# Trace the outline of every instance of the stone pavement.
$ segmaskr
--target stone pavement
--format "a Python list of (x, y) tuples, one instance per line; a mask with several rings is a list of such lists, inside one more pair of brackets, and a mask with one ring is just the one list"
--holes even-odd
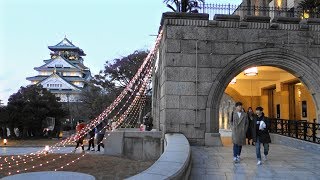
[[(238, 164), (233, 164), (232, 153), (232, 148), (230, 141), (226, 141), (226, 139), (231, 137), (224, 137), (223, 140), (228, 143), (223, 147), (214, 147), (192, 146), (192, 167), (190, 179), (192, 180), (213, 179), (221, 180), (230, 179), (242, 180), (257, 179), (280, 179), (301, 180), (299, 179), (308, 180), (320, 180), (320, 156), (300, 150), (276, 144), (270, 144), (270, 153), (267, 161), (260, 166), (256, 166), (257, 160), (256, 162), (255, 147), (253, 146), (243, 146), (241, 157), (242, 161)], [(260, 149), (263, 155), (263, 148)]]

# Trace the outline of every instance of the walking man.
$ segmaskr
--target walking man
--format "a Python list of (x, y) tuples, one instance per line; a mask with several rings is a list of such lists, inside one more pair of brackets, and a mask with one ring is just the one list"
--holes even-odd
[(267, 156), (269, 152), (269, 143), (271, 143), (271, 140), (269, 132), (270, 126), (270, 121), (264, 116), (263, 109), (262, 107), (257, 107), (256, 110), (256, 115), (258, 115), (254, 117), (252, 131), (252, 137), (256, 147), (257, 165), (261, 165), (261, 154), (260, 150), (261, 144), (263, 144), (264, 150), (264, 160), (267, 160)]
[(100, 146), (104, 148), (103, 140), (105, 135), (106, 129), (105, 127), (106, 123), (105, 124), (103, 120), (98, 126), (97, 124), (97, 142), (98, 148), (97, 146), (97, 151), (100, 152)]
[(233, 111), (230, 120), (230, 124), (232, 131), (233, 152), (233, 161), (236, 163), (240, 162), (240, 158), (242, 146), (246, 144), (246, 134), (248, 127), (249, 123), (248, 120), (247, 113), (243, 112), (242, 109), (242, 104), (241, 102), (237, 102), (235, 105), (235, 111)]

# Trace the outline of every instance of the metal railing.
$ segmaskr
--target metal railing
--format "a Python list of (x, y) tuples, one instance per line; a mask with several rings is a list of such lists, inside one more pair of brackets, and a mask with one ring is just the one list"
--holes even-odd
[(288, 8), (270, 7), (248, 6), (239, 5), (225, 4), (203, 4), (201, 7), (200, 12), (209, 14), (210, 19), (213, 19), (215, 14), (235, 15), (239, 15), (240, 17), (249, 16), (264, 16), (271, 17), (272, 20), (275, 17), (295, 17), (303, 19), (312, 18), (320, 18), (320, 11), (319, 9), (315, 10), (307, 10), (300, 8)]
[(270, 118), (271, 125), (270, 130), (271, 133), (279, 134), (282, 135), (298, 139), (315, 143), (320, 144), (320, 124), (308, 122), (305, 120), (294, 120), (278, 119), (274, 119)]

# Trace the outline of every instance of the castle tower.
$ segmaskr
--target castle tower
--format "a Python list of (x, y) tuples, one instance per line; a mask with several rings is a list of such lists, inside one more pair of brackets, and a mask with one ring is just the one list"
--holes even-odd
[(47, 46), (52, 52), (50, 53), (51, 57), (50, 59), (44, 61), (45, 64), (39, 67), (33, 68), (40, 73), (36, 76), (25, 78), (31, 82), (31, 84), (40, 84), (58, 97), (60, 97), (60, 102), (80, 102), (79, 96), (83, 88), (85, 88), (87, 83), (91, 78), (91, 74), (90, 69), (86, 67), (83, 63), (83, 59), (82, 57), (86, 55), (83, 50), (76, 46), (70, 41), (66, 38), (65, 38), (55, 46)]

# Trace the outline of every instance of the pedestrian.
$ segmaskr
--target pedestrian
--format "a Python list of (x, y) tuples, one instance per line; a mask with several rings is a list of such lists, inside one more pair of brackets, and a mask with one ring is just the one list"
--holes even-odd
[(92, 151), (95, 151), (94, 142), (95, 132), (95, 128), (93, 128), (89, 133), (89, 143), (87, 151), (90, 151), (90, 147), (92, 146), (91, 152)]
[(97, 144), (98, 148), (97, 146), (97, 151), (100, 152), (100, 146), (104, 148), (103, 140), (105, 133), (106, 129), (104, 121), (101, 122), (101, 123), (97, 125)]
[(253, 140), (255, 143), (256, 149), (257, 165), (261, 165), (262, 163), (261, 158), (261, 154), (260, 150), (261, 144), (263, 144), (264, 150), (264, 158), (265, 162), (269, 153), (269, 143), (271, 143), (271, 140), (269, 132), (270, 128), (270, 122), (268, 118), (264, 116), (263, 109), (262, 107), (257, 107), (256, 110), (256, 115), (258, 116), (254, 116), (254, 118), (252, 130), (252, 134)]
[(76, 146), (73, 152), (74, 154), (79, 146), (80, 145), (81, 145), (82, 151), (83, 153), (84, 151), (84, 146), (83, 144), (84, 136), (83, 132), (81, 132), (85, 126), (84, 122), (83, 120), (79, 120), (76, 127), (76, 137), (75, 135), (77, 145)]
[(240, 162), (240, 157), (242, 148), (243, 147), (241, 146), (246, 144), (246, 134), (248, 127), (249, 123), (248, 122), (248, 118), (246, 113), (242, 111), (242, 104), (241, 102), (237, 102), (235, 105), (235, 110), (231, 116), (233, 118), (230, 118), (230, 124), (232, 131), (233, 152), (233, 161), (236, 163)]
[(254, 145), (254, 143), (252, 139), (252, 129), (253, 123), (254, 113), (252, 107), (249, 107), (248, 110), (248, 112), (247, 112), (249, 124), (248, 129), (246, 133), (246, 137), (248, 141), (248, 145), (250, 145), (250, 141), (252, 140), (252, 145)]

